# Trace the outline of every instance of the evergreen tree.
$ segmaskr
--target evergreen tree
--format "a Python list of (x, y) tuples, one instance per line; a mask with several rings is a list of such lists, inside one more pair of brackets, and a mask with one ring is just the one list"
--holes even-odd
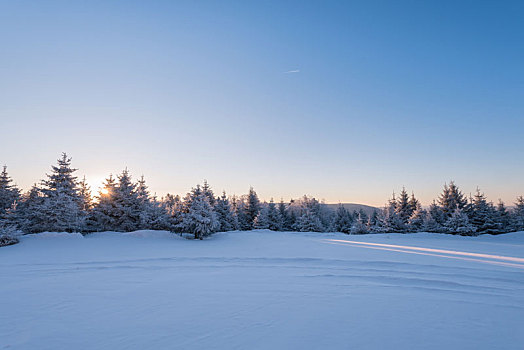
[(405, 232), (406, 227), (398, 213), (397, 204), (394, 192), (391, 200), (390, 199), (387, 205), (384, 210), (383, 220), (382, 225), (384, 232)]
[(441, 207), (442, 211), (447, 217), (451, 216), (455, 209), (463, 209), (467, 204), (467, 199), (455, 184), (452, 180), (448, 187), (445, 183), (443, 191), (439, 198), (438, 202)]
[(45, 231), (47, 227), (46, 223), (46, 219), (44, 215), (44, 198), (40, 188), (35, 183), (28, 192), (24, 194), (19, 202), (16, 206), (14, 212), (14, 218), (9, 219), (9, 223), (14, 224), (22, 231), (25, 233), (36, 233)]
[(238, 221), (237, 223), (236, 217), (230, 204), (229, 200), (226, 196), (225, 190), (221, 197), (217, 198), (215, 206), (215, 211), (217, 215), (220, 224), (219, 231), (224, 232), (236, 230), (238, 226)]
[(41, 191), (43, 195), (43, 201), (40, 214), (43, 216), (44, 223), (42, 229), (46, 231), (59, 232), (72, 232), (81, 230), (83, 226), (84, 213), (82, 209), (84, 202), (80, 192), (79, 185), (77, 179), (73, 174), (77, 169), (71, 168), (71, 158), (67, 157), (66, 153), (63, 153), (56, 166), (52, 166), (52, 173), (47, 175), (47, 180), (43, 180)]
[(427, 218), (424, 224), (424, 230), (428, 232), (433, 232), (440, 233), (445, 231), (444, 225), (447, 220), (447, 217), (440, 206), (437, 205), (435, 201), (429, 207)]
[(220, 225), (218, 218), (211, 205), (207, 196), (203, 193), (199, 193), (194, 197), (192, 199), (188, 211), (183, 218), (182, 225), (184, 232), (186, 232), (194, 234), (195, 239), (203, 239), (203, 237), (207, 236), (219, 229)]
[(0, 220), (5, 219), (8, 210), (11, 209), (20, 198), (20, 191), (17, 186), (12, 184), (12, 180), (7, 172), (7, 166), (3, 166), (3, 170), (0, 174)]
[(346, 208), (344, 208), (340, 203), (335, 213), (334, 226), (334, 230), (338, 232), (346, 233), (347, 234), (351, 233), (351, 229), (353, 225), (354, 220), (353, 217)]
[(505, 232), (510, 232), (512, 229), (512, 223), (511, 216), (504, 203), (500, 198), (499, 200), (496, 209), (496, 223), (500, 226), (502, 231)]
[(118, 183), (114, 191), (112, 198), (115, 202), (116, 216), (115, 215), (116, 223), (116, 231), (131, 232), (140, 229), (142, 205), (136, 186), (132, 181), (131, 176), (126, 168), (118, 178)]
[(280, 230), (287, 231), (288, 231), (292, 229), (293, 222), (292, 224), (290, 221), (290, 216), (288, 210), (288, 208), (284, 202), (282, 198), (278, 205), (278, 209), (281, 219), (282, 217), (282, 229)]
[(411, 206), (409, 197), (407, 192), (404, 187), (403, 188), (397, 201), (395, 210), (399, 218), (402, 223), (402, 226), (406, 226), (410, 217), (411, 217), (412, 212), (412, 208)]
[(116, 181), (111, 174), (105, 181), (105, 182), (97, 197), (97, 202), (88, 217), (87, 222), (88, 231), (118, 231), (117, 222), (119, 213), (115, 199), (115, 195), (117, 190), (117, 186)]
[(213, 207), (214, 207), (216, 203), (216, 199), (212, 190), (207, 181), (205, 179), (202, 187), (202, 193), (207, 197), (209, 204)]
[(427, 217), (427, 213), (419, 204), (412, 214), (408, 221), (407, 227), (409, 232), (420, 232), (424, 230), (425, 228), (425, 224)]
[(363, 217), (359, 214), (353, 224), (351, 228), (351, 234), (364, 234), (368, 233), (368, 228), (367, 230), (366, 222)]
[(267, 203), (264, 202), (257, 216), (254, 221), (253, 226), (254, 229), (268, 229), (269, 225), (268, 220), (268, 212)]
[(488, 203), (484, 194), (477, 188), (476, 193), (473, 198), (472, 209), (472, 213), (470, 217), (470, 222), (476, 227), (476, 231), (480, 234), (486, 233), (495, 234), (502, 232), (500, 226), (495, 222), (495, 218), (496, 214), (494, 206), (490, 203)]
[(294, 228), (298, 231), (303, 232), (323, 232), (324, 229), (320, 220), (316, 214), (309, 210), (305, 210), (301, 216), (297, 218)]
[(246, 203), (245, 208), (246, 225), (246, 229), (249, 230), (253, 228), (254, 223), (255, 219), (258, 215), (260, 210), (260, 202), (256, 193), (252, 187), (251, 187), (248, 194)]
[(273, 200), (273, 198), (272, 197), (267, 207), (267, 223), (268, 227), (267, 228), (273, 231), (279, 231), (283, 230), (284, 221), (280, 213), (280, 211), (277, 207)]
[(373, 210), (372, 214), (369, 216), (368, 221), (366, 225), (369, 233), (377, 233), (382, 232), (381, 219), (379, 216), (379, 212), (377, 210)]
[(444, 227), (447, 232), (455, 234), (466, 235), (475, 235), (476, 227), (470, 223), (467, 215), (460, 209), (456, 208), (455, 210), (446, 222)]
[(524, 198), (523, 196), (519, 196), (516, 200), (515, 205), (513, 212), (513, 229), (516, 231), (524, 231)]
[(410, 217), (412, 216), (414, 212), (420, 208), (421, 208), (421, 204), (420, 203), (415, 197), (414, 193), (412, 191), (412, 194), (408, 204), (409, 206)]
[(184, 211), (184, 205), (182, 201), (178, 195), (167, 194), (161, 201), (161, 205), (164, 209), (167, 214), (167, 229), (172, 231), (181, 233), (182, 232), (180, 228), (183, 219)]

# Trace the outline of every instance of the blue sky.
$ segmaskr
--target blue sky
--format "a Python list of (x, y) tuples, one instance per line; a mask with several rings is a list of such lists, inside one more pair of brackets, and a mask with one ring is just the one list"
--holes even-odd
[(454, 179), (467, 194), (479, 186), (493, 200), (500, 198), (510, 203), (524, 191), (524, 2), (520, 1), (267, 1), (261, 2), (183, 1), (0, 1), (0, 118), (2, 133), (1, 162), (6, 164), (17, 183), (25, 189), (43, 177), (62, 151), (68, 152), (95, 189), (109, 173), (119, 173), (126, 165), (135, 176), (144, 175), (154, 193), (184, 193), (192, 186), (206, 178), (217, 191), (240, 194), (253, 185), (262, 198), (291, 198), (307, 193), (330, 202), (357, 202), (381, 206), (393, 190), (405, 187), (427, 203), (438, 194), (444, 182)]

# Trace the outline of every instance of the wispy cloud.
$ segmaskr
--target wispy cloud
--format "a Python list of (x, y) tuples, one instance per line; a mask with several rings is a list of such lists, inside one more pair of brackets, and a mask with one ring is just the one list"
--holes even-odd
[(290, 70), (283, 73), (287, 74), (294, 73), (298, 73), (301, 71), (298, 69), (294, 70)]

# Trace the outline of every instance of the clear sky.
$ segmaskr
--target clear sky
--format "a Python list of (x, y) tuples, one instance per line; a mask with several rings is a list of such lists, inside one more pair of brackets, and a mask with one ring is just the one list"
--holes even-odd
[(307, 193), (331, 203), (355, 202), (381, 206), (391, 194), (405, 186), (426, 204), (439, 193), (443, 184), (452, 179), (468, 194), (478, 186), (493, 200), (500, 198), (510, 203), (524, 191), (524, 1), (113, 1), (0, 1), (0, 160), (23, 189), (42, 178), (63, 151), (67, 152), (96, 190), (105, 176), (127, 167), (136, 178), (143, 173), (153, 193), (183, 193), (206, 178), (215, 190), (243, 194), (251, 184), (263, 199), (297, 197)]

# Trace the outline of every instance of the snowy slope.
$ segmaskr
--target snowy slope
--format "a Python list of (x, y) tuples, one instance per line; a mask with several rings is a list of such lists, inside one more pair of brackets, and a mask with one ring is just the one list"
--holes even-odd
[(432, 234), (346, 236), (342, 234), (313, 234), (260, 231), (219, 233), (203, 241), (186, 240), (165, 232), (140, 231), (131, 234), (99, 233), (90, 235), (42, 234), (23, 237), (19, 245), (0, 248), (0, 349), (381, 349), (523, 349), (524, 340), (524, 232), (496, 236), (464, 237)]

